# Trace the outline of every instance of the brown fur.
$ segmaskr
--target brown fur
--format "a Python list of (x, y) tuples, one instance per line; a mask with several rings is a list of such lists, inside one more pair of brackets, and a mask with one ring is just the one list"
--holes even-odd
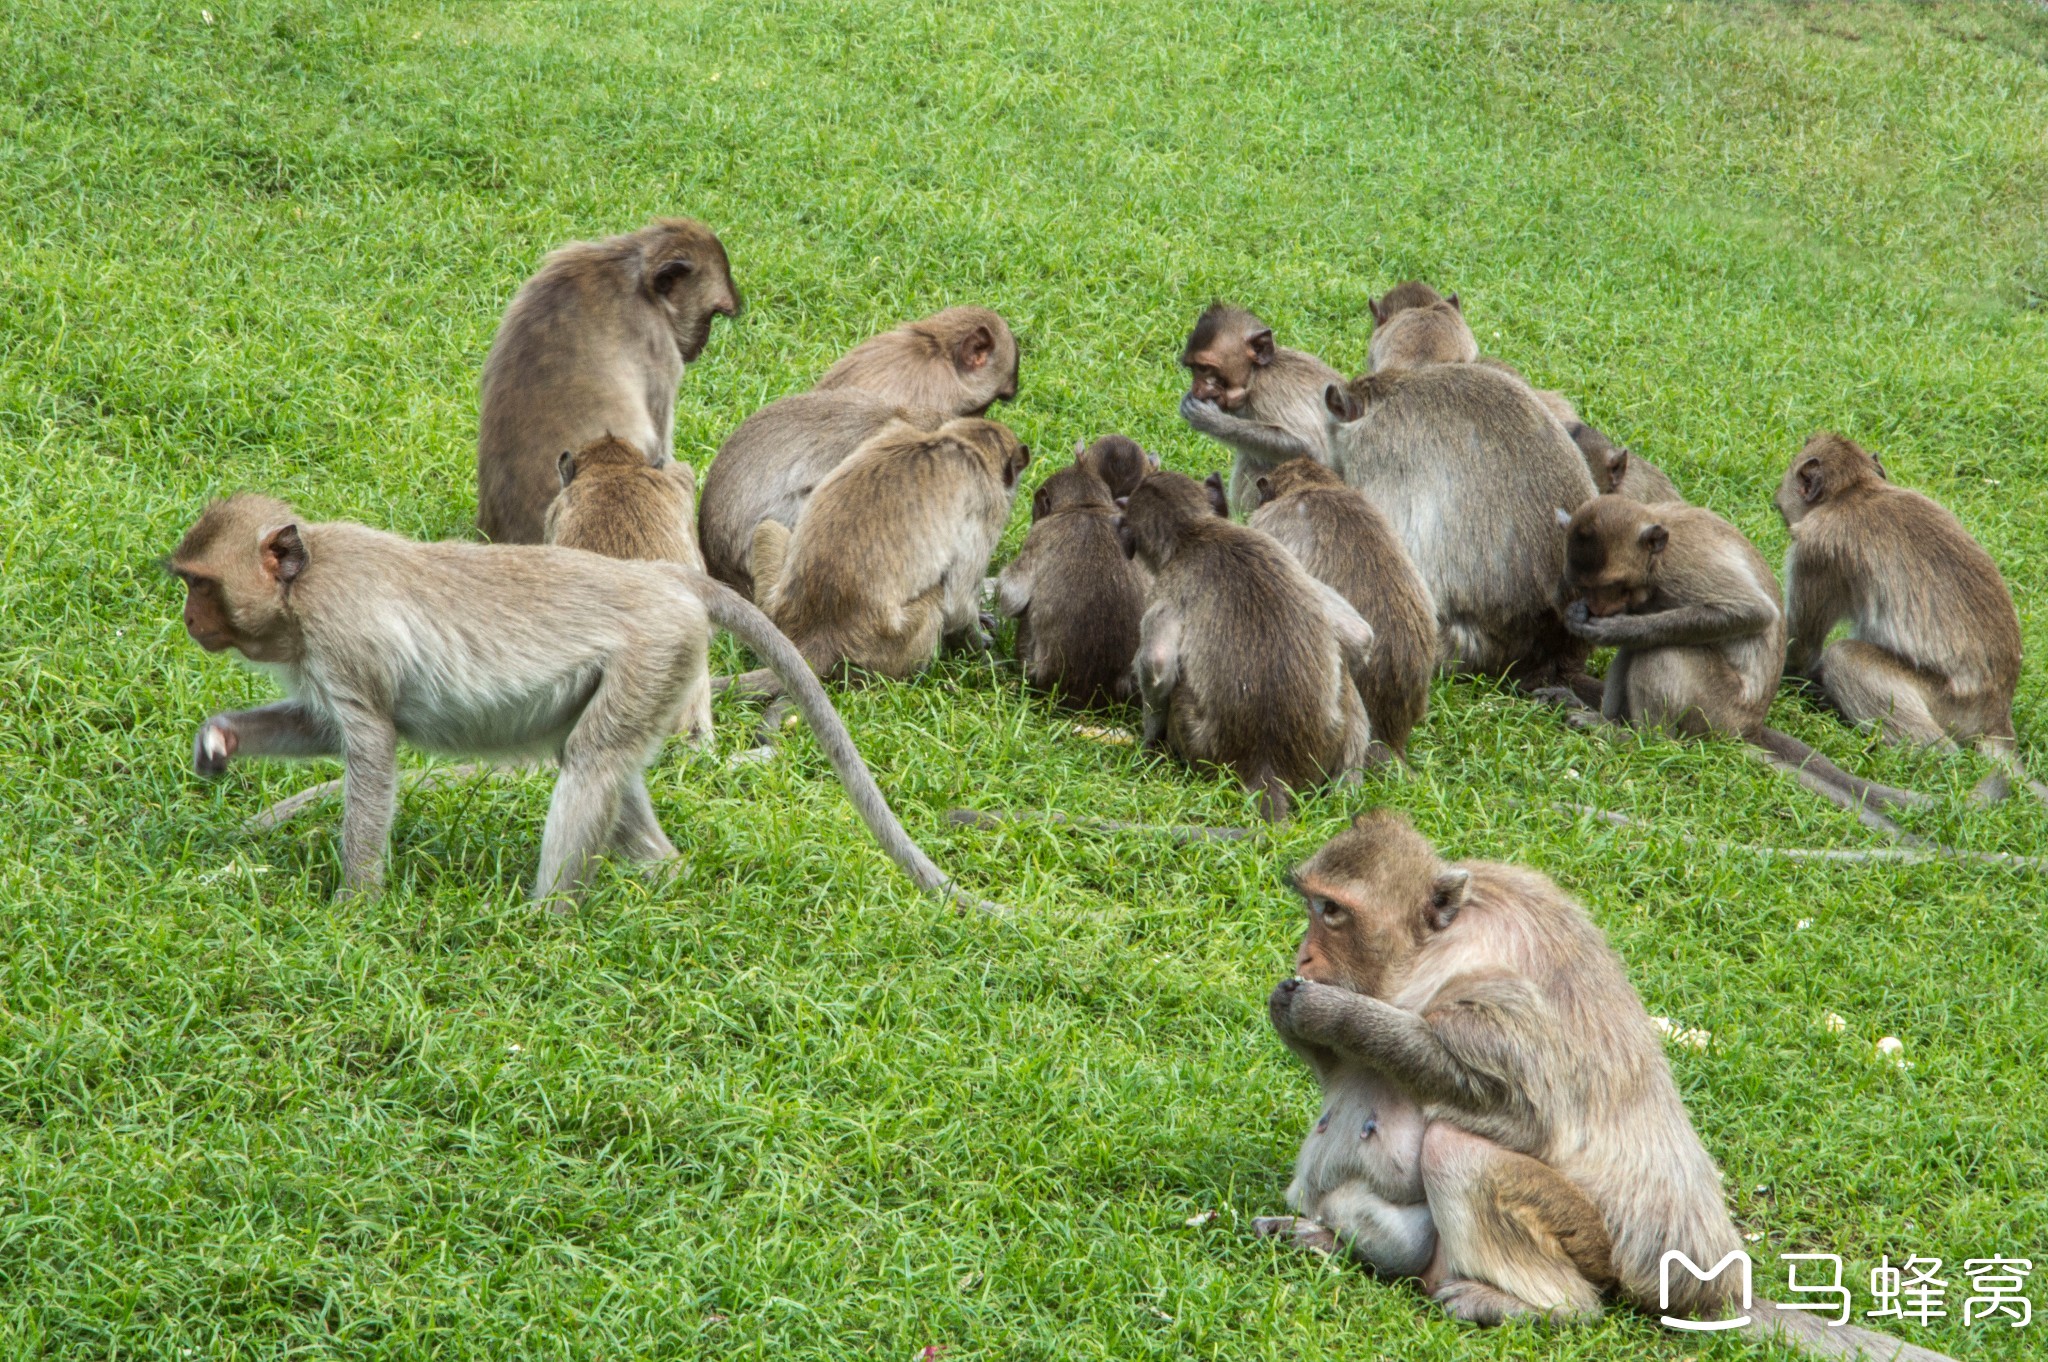
[(762, 606), (821, 675), (845, 665), (902, 680), (930, 663), (942, 642), (952, 646), (987, 645), (979, 626), (979, 592), (987, 565), (1008, 518), (1019, 475), (1031, 455), (1007, 427), (980, 418), (961, 418), (928, 433), (897, 425), (877, 435), (817, 486), (792, 532), (768, 520), (757, 529), (752, 571)]
[(836, 362), (813, 386), (816, 391), (851, 389), (867, 392), (900, 405), (932, 408), (955, 416), (982, 415), (996, 401), (1014, 401), (1020, 374), (1020, 349), (1004, 317), (987, 308), (960, 305), (905, 324), (861, 343)]
[(1645, 504), (1685, 501), (1673, 483), (1658, 467), (1628, 449), (1617, 445), (1603, 432), (1580, 421), (1573, 412), (1573, 419), (1566, 421), (1567, 432), (1580, 450), (1596, 486), (1601, 493), (1620, 495)]
[(1159, 456), (1149, 452), (1127, 437), (1117, 434), (1100, 436), (1092, 445), (1076, 448), (1076, 465), (1100, 480), (1113, 498), (1127, 498), (1141, 481), (1160, 466)]
[(675, 460), (659, 468), (650, 467), (641, 452), (627, 442), (607, 435), (574, 452), (564, 451), (560, 464), (561, 488), (545, 516), (543, 542), (617, 558), (676, 562), (702, 572), (704, 564), (695, 539), (695, 470), (685, 462)]
[(1311, 460), (1294, 460), (1257, 479), (1260, 505), (1247, 522), (1250, 528), (1267, 533), (1289, 551), (1311, 575), (1331, 586), (1373, 627), (1376, 641), (1372, 659), (1359, 682), (1375, 740), (1405, 758), (1410, 731), (1426, 716), (1430, 682), (1439, 652), (1435, 611), (1429, 592), (1383, 515), (1333, 471)]
[(1181, 416), (1194, 428), (1235, 450), (1229, 490), (1229, 504), (1245, 508), (1254, 504), (1253, 483), (1258, 475), (1291, 458), (1308, 457), (1327, 464), (1330, 451), (1327, 422), (1322, 406), (1322, 392), (1330, 382), (1342, 382), (1342, 376), (1314, 356), (1274, 344), (1271, 329), (1247, 310), (1216, 302), (1198, 318), (1179, 361), (1190, 372), (1190, 387), (1180, 406)]
[(714, 316), (735, 317), (741, 306), (723, 245), (708, 227), (687, 219), (664, 219), (637, 232), (596, 242), (573, 242), (553, 252), (510, 303), (483, 369), (478, 453), (479, 529), (498, 543), (539, 543), (546, 509), (558, 490), (557, 460), (562, 449), (576, 449), (608, 433), (630, 442), (659, 467), (673, 460), (674, 399), (683, 368), (701, 354)]
[(1372, 629), (1335, 593), (1317, 583), (1269, 536), (1214, 516), (1202, 485), (1180, 473), (1162, 472), (1146, 479), (1129, 499), (1118, 528), (1124, 549), (1153, 573), (1135, 669), (1144, 704), (1146, 744), (1166, 747), (1191, 763), (1226, 767), (1259, 796), (1268, 818), (1286, 817), (1289, 793), (1356, 770), (1369, 756), (1371, 730), (1353, 678), (1371, 655)]
[(1148, 582), (1144, 569), (1126, 558), (1118, 541), (1116, 501), (1084, 451), (1073, 466), (1056, 472), (1034, 493), (1031, 529), (1018, 555), (998, 576), (998, 613), (1017, 620), (1015, 649), (1029, 686), (1053, 694), (1060, 703), (1085, 708), (1127, 701), (1134, 687), (1131, 666), (1137, 650)]
[(1441, 363), (1469, 363), (1479, 360), (1479, 347), (1465, 319), (1456, 293), (1445, 299), (1423, 281), (1409, 281), (1370, 304), (1375, 323), (1368, 350), (1368, 368), (1373, 371)]

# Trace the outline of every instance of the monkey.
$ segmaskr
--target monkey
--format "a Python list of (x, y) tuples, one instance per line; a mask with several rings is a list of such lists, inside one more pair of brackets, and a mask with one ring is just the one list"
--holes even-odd
[(833, 366), (815, 389), (782, 397), (749, 416), (728, 436), (705, 473), (699, 505), (700, 540), (710, 574), (746, 594), (755, 593), (749, 565), (755, 526), (772, 519), (793, 530), (804, 501), (825, 476), (893, 421), (930, 432), (954, 417), (983, 415), (996, 400), (1013, 401), (1018, 389), (1019, 349), (1007, 324), (995, 313), (981, 308), (952, 308), (864, 342)]
[(1373, 628), (1337, 593), (1309, 576), (1271, 536), (1217, 517), (1202, 486), (1183, 474), (1163, 470), (1141, 481), (1115, 523), (1122, 550), (1152, 573), (1134, 669), (1144, 713), (1143, 738), (1147, 748), (1169, 750), (1191, 764), (1228, 767), (1255, 796), (1267, 821), (1284, 821), (1290, 814), (1290, 792), (1332, 779), (1352, 780), (1371, 758), (1372, 733), (1356, 680), (1372, 662)]
[(1854, 778), (1799, 741), (1765, 726), (1765, 716), (1779, 685), (1785, 657), (1785, 627), (1776, 582), (1765, 559), (1739, 530), (1712, 512), (1682, 503), (1645, 504), (1607, 493), (1558, 518), (1566, 533), (1566, 571), (1559, 591), (1567, 629), (1591, 644), (1618, 648), (1606, 675), (1600, 715), (1607, 722), (1671, 731), (1681, 737), (1733, 736), (1750, 744), (1772, 765), (1881, 831), (1896, 835), (1901, 831), (1869, 807), (1921, 803), (1921, 797)]
[(1127, 498), (1142, 480), (1161, 466), (1158, 454), (1145, 450), (1134, 441), (1119, 434), (1103, 435), (1090, 445), (1076, 444), (1075, 463), (1102, 482), (1113, 500)]
[(166, 565), (187, 586), (184, 626), (206, 652), (230, 650), (282, 679), (290, 699), (205, 719), (194, 738), (194, 771), (219, 776), (235, 758), (340, 756), (345, 762), (341, 893), (351, 897), (380, 889), (397, 786), (396, 745), (401, 740), (429, 750), (482, 755), (552, 755), (561, 769), (546, 822), (533, 898), (553, 904), (575, 901), (602, 851), (653, 864), (678, 855), (657, 823), (642, 772), (706, 683), (710, 625), (729, 629), (767, 661), (796, 698), (857, 811), (891, 859), (922, 889), (953, 895), (951, 883), (912, 841), (890, 809), (821, 687), (792, 646), (755, 607), (721, 584), (679, 564), (613, 560), (560, 547), (424, 543), (347, 522), (309, 523), (282, 501), (242, 492), (211, 503), (177, 546)]
[(1253, 505), (1253, 479), (1280, 463), (1303, 457), (1330, 462), (1328, 425), (1320, 404), (1325, 386), (1344, 382), (1342, 375), (1309, 353), (1276, 346), (1271, 329), (1249, 311), (1219, 302), (1202, 312), (1189, 336), (1179, 362), (1190, 372), (1190, 386), (1180, 405), (1180, 415), (1194, 429), (1230, 447), (1236, 452), (1229, 484), (1230, 505)]
[[(1583, 908), (1537, 871), (1479, 860), (1447, 864), (1403, 816), (1382, 809), (1359, 817), (1291, 875), (1309, 918), (1292, 974), (1269, 993), (1268, 1020), (1283, 1043), (1309, 1065), (1324, 1093), (1320, 1114), (1302, 1146), (1287, 1201), (1301, 1216), (1261, 1218), (1254, 1231), (1322, 1251), (1342, 1250), (1391, 1276), (1412, 1276), (1453, 1317), (1488, 1325), (1512, 1318), (1567, 1320), (1596, 1317), (1610, 1293), (1654, 1315), (1718, 1320), (1741, 1304), (1734, 1271), (1698, 1277), (1663, 1262), (1675, 1250), (1708, 1272), (1743, 1245), (1722, 1199), (1720, 1174), (1689, 1119), (1654, 1027), (1612, 947)], [(1939, 1356), (1855, 1326), (1838, 1327), (1756, 1300), (1745, 1333), (1826, 1354), (1939, 1361)]]
[(751, 570), (761, 606), (819, 676), (853, 668), (900, 681), (928, 665), (942, 644), (951, 649), (990, 647), (979, 613), (980, 583), (1009, 515), (1019, 478), (1031, 453), (1007, 427), (983, 418), (957, 418), (928, 433), (903, 424), (886, 428), (825, 477), (806, 503), (793, 532), (768, 519), (756, 527)]
[(540, 543), (545, 511), (556, 493), (558, 453), (612, 433), (642, 451), (655, 467), (673, 459), (674, 398), (685, 365), (695, 362), (707, 343), (713, 317), (737, 318), (742, 308), (723, 243), (707, 226), (688, 219), (660, 219), (639, 231), (598, 242), (572, 242), (551, 253), (509, 304), (485, 363), (480, 388), (478, 463), (478, 527), (492, 543)]
[(1368, 301), (1375, 325), (1368, 346), (1368, 367), (1371, 372), (1439, 363), (1473, 363), (1480, 359), (1478, 344), (1463, 316), (1458, 295), (1441, 296), (1427, 284), (1418, 280), (1399, 285), (1382, 298)]
[[(1121, 436), (1110, 436), (1077, 451), (1076, 463), (1051, 475), (1033, 494), (1031, 529), (1020, 552), (997, 577), (997, 614), (1017, 620), (1015, 648), (1029, 686), (1051, 694), (1063, 705), (1084, 709), (1124, 703), (1133, 691), (1132, 663), (1137, 651), (1149, 579), (1143, 567), (1125, 557), (1116, 529), (1118, 509), (1113, 487), (1093, 470), (1107, 462), (1132, 462), (1149, 467), (1144, 451)], [(1090, 458), (1107, 445), (1110, 458)], [(1130, 480), (1125, 496), (1135, 489), (1142, 476)]]
[(1564, 565), (1564, 537), (1552, 516), (1557, 507), (1575, 508), (1596, 494), (1584, 461), (1563, 428), (1520, 381), (1480, 364), (1449, 364), (1371, 374), (1325, 388), (1334, 468), (1389, 520), (1435, 602), (1443, 658), (1454, 670), (1505, 677), (1532, 690), (1580, 678), (1590, 648), (1565, 629), (1556, 609), (1555, 586)]
[[(2000, 769), (1977, 788), (1978, 800), (1991, 803), (2009, 796), (2016, 781), (2048, 803), (2048, 787), (2029, 778), (2019, 759), (2011, 709), (2021, 666), (2021, 633), (2013, 600), (1995, 562), (1946, 508), (1919, 492), (1893, 485), (1878, 458), (1838, 433), (1813, 435), (1793, 461), (1774, 498), (1792, 540), (1785, 561), (1785, 605), (1789, 636), (1787, 671), (1813, 682), (1851, 723), (1875, 726), (1888, 741), (1953, 748), (1967, 740)], [(1849, 637), (1829, 645), (1827, 635), (1844, 618), (1850, 622)]]
[(1377, 640), (1372, 659), (1358, 683), (1374, 739), (1394, 755), (1405, 758), (1410, 732), (1426, 716), (1430, 682), (1438, 656), (1436, 610), (1428, 589), (1383, 515), (1332, 470), (1307, 458), (1284, 463), (1254, 481), (1260, 504), (1246, 523), (1279, 541), (1312, 576), (1332, 587), (1370, 624)]
[(1668, 476), (1655, 465), (1624, 447), (1616, 445), (1603, 432), (1576, 419), (1567, 422), (1567, 430), (1582, 453), (1597, 489), (1604, 494), (1617, 494), (1645, 504), (1680, 502), (1685, 500)]

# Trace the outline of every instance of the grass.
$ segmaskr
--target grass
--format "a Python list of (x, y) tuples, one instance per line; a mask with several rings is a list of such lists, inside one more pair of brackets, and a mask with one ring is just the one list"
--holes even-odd
[[(1971, 1359), (2037, 1356), (2041, 1330), (1961, 1325), (1962, 1259), (2048, 1250), (2048, 1001), (2043, 880), (1974, 865), (1783, 865), (1682, 840), (1863, 847), (1870, 835), (1727, 749), (1589, 738), (1483, 685), (1441, 683), (1408, 776), (1308, 801), (1296, 822), (1243, 845), (949, 830), (942, 812), (962, 802), (1172, 822), (1241, 822), (1242, 792), (1073, 735), (1002, 663), (961, 663), (839, 700), (899, 812), (944, 865), (1020, 910), (1006, 923), (949, 917), (890, 872), (804, 737), (764, 768), (672, 754), (653, 783), (688, 876), (665, 891), (617, 874), (573, 919), (525, 908), (548, 784), (492, 781), (407, 798), (384, 899), (336, 908), (334, 818), (247, 838), (239, 820), (327, 771), (251, 766), (212, 786), (186, 773), (193, 726), (269, 687), (184, 640), (162, 554), (212, 491), (245, 486), (425, 537), (470, 531), (476, 375), (504, 301), (550, 246), (686, 211), (722, 231), (750, 306), (683, 381), (677, 447), (701, 467), (734, 423), (876, 329), (955, 301), (1000, 307), (1025, 343), (1023, 395), (1001, 414), (1043, 452), (1121, 429), (1196, 473), (1222, 461), (1175, 418), (1177, 341), (1212, 295), (1247, 301), (1291, 343), (1358, 365), (1374, 293), (1415, 274), (1460, 290), (1485, 346), (1554, 386), (1779, 556), (1785, 542), (1768, 493), (1810, 429), (1843, 428), (1956, 511), (2005, 568), (2031, 653), (2016, 716), (2035, 769), (2048, 770), (2048, 233), (2048, 18), (2026, 7), (1286, 5), (458, 5), (30, 2), (0, 21), (0, 1124), (0, 1355), (57, 1358), (895, 1357), (998, 1358), (1736, 1358), (1740, 1345), (1668, 1336), (1629, 1312), (1559, 1333), (1457, 1327), (1404, 1287), (1249, 1241), (1247, 1218), (1276, 1210), (1314, 1090), (1263, 1024), (1264, 992), (1289, 969), (1299, 913), (1277, 877), (1365, 806), (1398, 805), (1450, 854), (1533, 863), (1587, 902), (1651, 1008), (1716, 1037), (1672, 1064), (1771, 1286), (1769, 1250), (1842, 1253), (1858, 1295), (1879, 1255), (1944, 1258), (1951, 1318), (1907, 1337)], [(2040, 852), (2048, 811), (1966, 809), (1976, 761), (1890, 752), (1788, 698), (1773, 720), (1855, 769), (1940, 796), (1915, 827), (1980, 851)], [(1557, 811), (1560, 799), (1629, 814), (1631, 830)], [(1880, 1034), (1904, 1038), (1910, 1071), (1870, 1059)]]

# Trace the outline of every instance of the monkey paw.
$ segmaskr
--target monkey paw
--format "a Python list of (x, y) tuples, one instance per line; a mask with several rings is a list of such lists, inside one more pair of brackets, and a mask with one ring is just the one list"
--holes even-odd
[(1289, 1242), (1298, 1247), (1325, 1254), (1335, 1252), (1337, 1246), (1333, 1232), (1312, 1219), (1291, 1216), (1254, 1217), (1252, 1227), (1254, 1236), (1260, 1239), (1277, 1238)]
[(213, 716), (201, 725), (195, 738), (193, 764), (194, 772), (204, 777), (217, 777), (225, 772), (239, 745), (239, 735), (231, 724), (222, 716)]
[(1196, 398), (1191, 394), (1183, 398), (1179, 408), (1179, 415), (1191, 426), (1200, 432), (1215, 435), (1223, 428), (1225, 418), (1219, 406), (1214, 402)]

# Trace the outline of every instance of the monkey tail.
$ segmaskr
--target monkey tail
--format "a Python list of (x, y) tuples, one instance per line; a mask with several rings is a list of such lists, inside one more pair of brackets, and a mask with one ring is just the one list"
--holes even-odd
[(804, 715), (857, 810), (880, 846), (914, 883), (928, 891), (987, 912), (1003, 912), (1003, 908), (960, 892), (910, 837), (892, 811), (818, 679), (794, 645), (762, 611), (732, 589), (709, 578), (693, 574), (690, 580), (713, 622), (734, 634), (772, 669)]
[(1848, 773), (1809, 746), (1777, 730), (1767, 727), (1760, 729), (1754, 742), (1766, 763), (1787, 774), (1809, 790), (1854, 813), (1860, 822), (1888, 837), (1909, 842), (1916, 840), (1890, 819), (1877, 812), (1878, 807), (1910, 807), (1927, 803), (1927, 796), (1867, 781)]
[(1905, 1342), (1885, 1334), (1853, 1325), (1833, 1325), (1809, 1312), (1781, 1308), (1772, 1301), (1757, 1298), (1749, 1312), (1749, 1322), (1739, 1328), (1743, 1336), (1762, 1342), (1773, 1342), (1811, 1356), (1829, 1358), (1865, 1359), (1869, 1362), (1955, 1362), (1949, 1356)]

